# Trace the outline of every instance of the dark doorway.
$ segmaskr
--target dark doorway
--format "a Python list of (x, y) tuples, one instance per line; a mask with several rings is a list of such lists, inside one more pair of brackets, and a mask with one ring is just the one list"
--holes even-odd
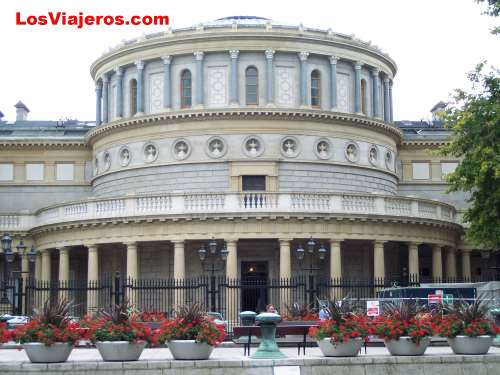
[(258, 262), (241, 262), (242, 286), (242, 311), (252, 311), (259, 312), (264, 311), (268, 300), (267, 292), (268, 262), (262, 261)]

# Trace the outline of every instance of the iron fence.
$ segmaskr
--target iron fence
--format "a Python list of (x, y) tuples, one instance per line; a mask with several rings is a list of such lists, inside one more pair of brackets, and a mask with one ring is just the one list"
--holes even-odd
[(419, 286), (423, 283), (470, 283), (493, 280), (474, 278), (470, 279), (458, 278), (424, 279), (415, 275), (407, 278), (402, 282), (387, 278), (363, 280), (343, 278), (333, 279), (318, 278), (308, 275), (282, 279), (249, 280), (245, 279), (229, 279), (217, 276), (207, 276), (182, 280), (168, 279), (123, 279), (118, 277), (96, 281), (77, 280), (65, 281), (45, 281), (19, 278), (6, 280), (0, 286), (0, 296), (4, 303), (0, 304), (0, 314), (23, 314), (30, 315), (48, 299), (52, 304), (62, 299), (74, 301), (72, 315), (79, 316), (128, 300), (139, 310), (161, 312), (171, 317), (176, 307), (187, 304), (200, 303), (209, 311), (221, 313), (227, 322), (228, 330), (232, 331), (233, 326), (239, 324), (239, 312), (249, 310), (259, 312), (265, 310), (267, 304), (273, 304), (283, 316), (292, 304), (317, 308), (319, 302), (348, 297), (361, 303), (376, 296), (382, 290), (393, 287), (408, 286)]

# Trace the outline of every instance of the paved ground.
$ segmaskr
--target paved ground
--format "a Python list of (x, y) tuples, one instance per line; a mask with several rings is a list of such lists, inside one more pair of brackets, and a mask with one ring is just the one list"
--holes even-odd
[[(243, 348), (216, 348), (212, 354), (210, 359), (215, 360), (241, 360), (245, 358), (243, 355)], [(68, 361), (100, 361), (101, 358), (96, 348), (78, 348), (73, 350)], [(141, 361), (154, 360), (169, 360), (173, 359), (169, 350), (165, 348), (155, 348), (153, 349), (145, 349), (140, 358)], [(29, 361), (23, 350), (13, 349), (2, 349), (0, 352), (0, 362), (14, 362)], [(426, 350), (426, 356), (445, 355), (449, 355), (453, 353), (448, 346), (443, 347), (431, 346)], [(363, 348), (361, 356), (366, 356), (371, 357), (390, 356), (384, 347), (369, 347), (366, 355)], [(315, 358), (322, 357), (320, 350), (316, 347), (306, 349), (306, 358)], [(304, 358), (303, 356), (297, 357), (297, 349), (289, 347), (287, 348), (281, 348), (282, 352), (289, 358)], [(500, 355), (500, 348), (492, 347), (488, 354)], [(256, 348), (252, 348), (251, 354), (255, 352)]]

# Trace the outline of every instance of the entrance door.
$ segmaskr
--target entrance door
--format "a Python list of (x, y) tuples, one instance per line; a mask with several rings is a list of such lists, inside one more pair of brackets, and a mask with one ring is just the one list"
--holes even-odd
[(268, 267), (268, 262), (262, 261), (257, 262), (241, 262), (242, 283), (241, 288), (242, 286), (242, 311), (251, 311), (260, 312), (264, 311), (268, 300), (267, 289)]

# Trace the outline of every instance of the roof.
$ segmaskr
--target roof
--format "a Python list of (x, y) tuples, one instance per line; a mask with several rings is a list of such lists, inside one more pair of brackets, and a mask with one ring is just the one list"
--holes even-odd
[(411, 121), (406, 120), (402, 121), (395, 121), (394, 125), (403, 131), (403, 140), (446, 140), (450, 137), (451, 133), (451, 129), (444, 127), (443, 121), (435, 120), (429, 120)]
[(48, 139), (83, 138), (89, 129), (90, 130), (96, 123), (87, 121), (83, 122), (74, 120), (58, 121), (0, 121), (0, 141), (10, 140), (31, 139)]

